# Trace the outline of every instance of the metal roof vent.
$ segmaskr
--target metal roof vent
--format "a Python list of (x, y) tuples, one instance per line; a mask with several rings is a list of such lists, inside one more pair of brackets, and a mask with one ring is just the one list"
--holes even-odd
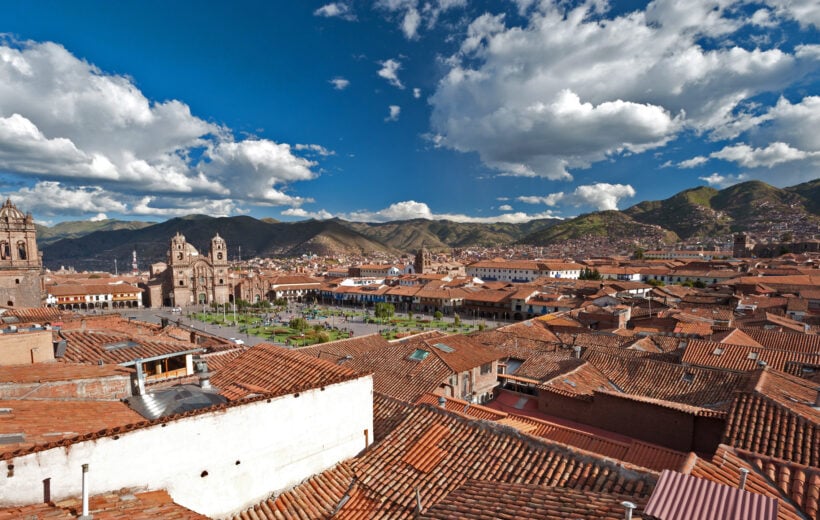
[(624, 519), (627, 520), (631, 520), (632, 518), (632, 511), (637, 507), (634, 503), (627, 501), (625, 501), (620, 504), (625, 508), (624, 515)]
[(207, 363), (204, 359), (200, 358), (196, 360), (196, 370), (195, 370), (198, 375), (200, 386), (203, 390), (211, 389), (210, 380), (210, 373), (208, 369)]
[(750, 471), (749, 469), (745, 468), (740, 468), (740, 473), (739, 478), (738, 489), (743, 490), (745, 489), (745, 487), (748, 475)]

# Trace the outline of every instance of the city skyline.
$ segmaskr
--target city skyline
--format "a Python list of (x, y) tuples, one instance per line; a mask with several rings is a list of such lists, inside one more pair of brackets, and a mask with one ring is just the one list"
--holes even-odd
[(675, 2), (499, 2), (380, 0), (374, 2), (206, 3), (202, 4), (10, 2), (0, 30), (0, 173), (3, 194), (44, 223), (89, 219), (160, 220), (193, 213), (292, 220), (335, 217), (372, 222), (421, 218), (477, 222), (520, 222), (549, 216), (566, 218), (597, 209), (622, 209), (644, 200), (659, 200), (700, 184), (718, 188), (757, 179), (782, 188), (816, 178), (820, 159), (820, 94), (820, 7), (811, 1), (754, 3), (697, 1), (678, 8)]

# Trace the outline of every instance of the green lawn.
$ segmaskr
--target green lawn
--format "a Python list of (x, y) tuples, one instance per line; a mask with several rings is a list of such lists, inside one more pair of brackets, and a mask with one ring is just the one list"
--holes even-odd
[(238, 327), (241, 333), (256, 336), (273, 343), (296, 346), (307, 346), (327, 341), (333, 341), (349, 337), (349, 332), (340, 329), (345, 328), (345, 318), (357, 319), (365, 315), (367, 322), (379, 326), (379, 332), (387, 339), (394, 339), (422, 332), (436, 329), (446, 333), (468, 333), (479, 329), (478, 325), (463, 319), (457, 327), (451, 317), (440, 320), (397, 317), (381, 319), (373, 317), (372, 312), (338, 309), (324, 309), (320, 308), (315, 311), (307, 310), (302, 314), (311, 319), (329, 324), (331, 328), (310, 328), (303, 331), (278, 323), (265, 326), (261, 315), (236, 313), (236, 324), (233, 312), (223, 314), (214, 312), (196, 313), (189, 317), (209, 324)]

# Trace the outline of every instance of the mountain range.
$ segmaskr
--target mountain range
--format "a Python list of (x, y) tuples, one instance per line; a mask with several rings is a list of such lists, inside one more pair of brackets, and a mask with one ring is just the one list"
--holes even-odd
[(570, 219), (541, 219), (519, 224), (497, 223), (485, 224), (417, 219), (384, 223), (348, 222), (340, 219), (281, 222), (267, 218), (261, 220), (246, 216), (216, 218), (203, 215), (191, 215), (159, 223), (131, 222), (112, 220), (62, 223), (52, 227), (38, 227), (38, 238), (46, 267), (53, 269), (68, 265), (80, 270), (114, 270), (114, 259), (121, 268), (130, 266), (132, 251), (137, 252), (141, 268), (151, 263), (165, 261), (170, 238), (178, 232), (202, 252), (207, 252), (211, 238), (218, 232), (228, 242), (231, 258), (293, 256), (309, 253), (323, 255), (387, 253), (391, 255), (412, 254), (423, 246), (432, 250), (480, 246), (489, 247), (511, 245), (550, 246), (564, 241), (603, 237), (615, 244), (624, 241), (654, 247), (679, 241), (727, 241), (737, 232), (768, 236), (788, 232), (796, 236), (813, 236), (820, 232), (820, 183), (819, 179), (795, 186), (780, 189), (758, 181), (745, 182), (720, 190), (708, 187), (688, 189), (662, 201), (645, 201), (624, 210), (592, 212)]

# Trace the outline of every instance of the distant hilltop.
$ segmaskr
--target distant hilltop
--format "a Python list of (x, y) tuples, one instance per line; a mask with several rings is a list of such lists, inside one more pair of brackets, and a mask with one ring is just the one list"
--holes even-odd
[(382, 253), (392, 255), (411, 254), (425, 246), (431, 250), (516, 245), (546, 247), (566, 246), (567, 252), (578, 251), (590, 253), (604, 247), (621, 248), (661, 248), (680, 241), (731, 243), (735, 233), (744, 233), (759, 243), (809, 239), (820, 233), (820, 183), (819, 179), (791, 187), (780, 189), (759, 181), (750, 181), (719, 190), (707, 186), (688, 189), (662, 201), (644, 201), (622, 211), (604, 211), (585, 214), (572, 219), (541, 219), (519, 224), (499, 223), (480, 224), (418, 219), (383, 223), (350, 222), (338, 219), (301, 221), (288, 223), (242, 216), (217, 218), (201, 215), (194, 215), (156, 223), (115, 221), (79, 222), (63, 223), (53, 227), (38, 226), (38, 241), (41, 245), (44, 265), (53, 269), (69, 265), (82, 270), (111, 270), (115, 258), (124, 265), (130, 264), (132, 252), (136, 250), (143, 265), (166, 260), (169, 239), (179, 231), (198, 247), (205, 247), (216, 233), (225, 238), (232, 259), (258, 257), (295, 256), (310, 252), (321, 255)]

